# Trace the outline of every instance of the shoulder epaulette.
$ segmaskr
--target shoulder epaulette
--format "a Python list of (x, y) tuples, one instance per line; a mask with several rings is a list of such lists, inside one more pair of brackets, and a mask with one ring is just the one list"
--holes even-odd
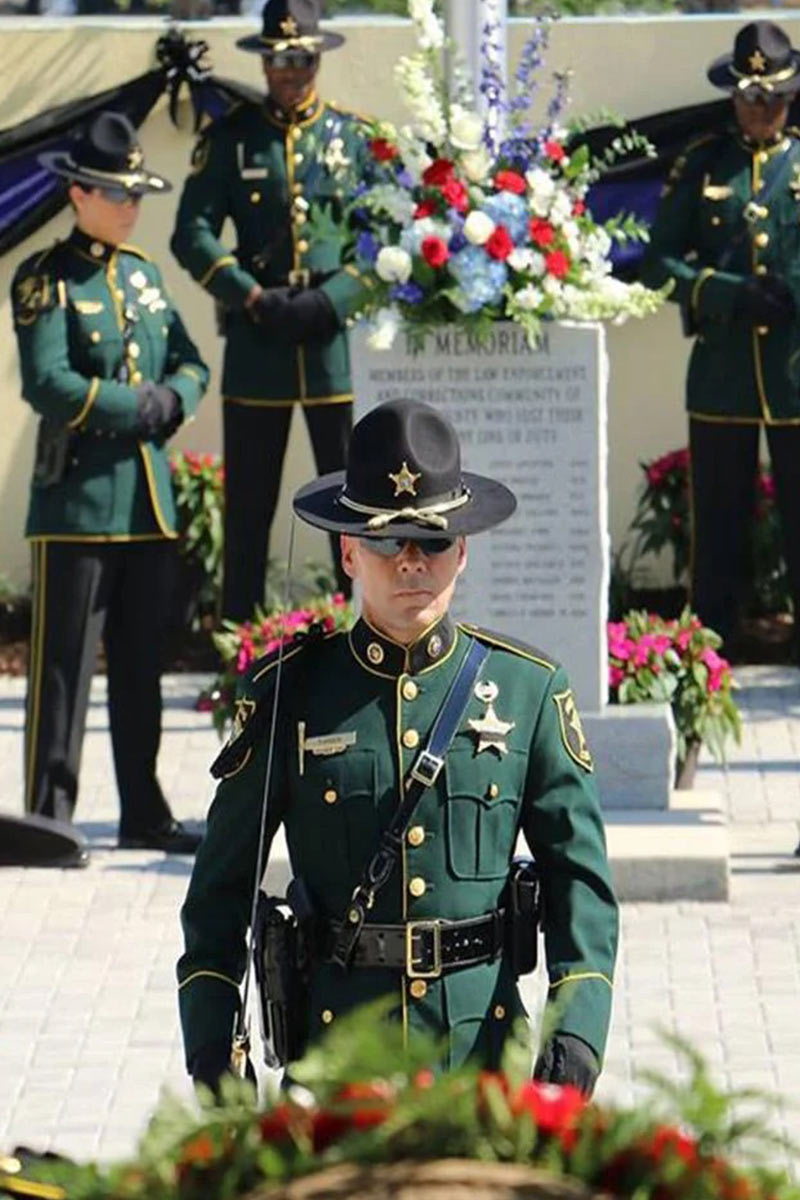
[(135, 245), (126, 243), (119, 244), (119, 250), (126, 252), (149, 262), (153, 261), (151, 256), (141, 248)]
[(236, 701), (231, 733), (223, 749), (212, 764), (210, 770), (213, 778), (224, 779), (238, 773), (251, 758), (255, 744), (268, 727), (271, 714), (269, 699), (272, 693), (272, 684), (279, 661), (284, 667), (311, 647), (325, 639), (326, 634), (322, 624), (315, 624), (306, 632), (298, 634), (282, 651), (277, 649), (253, 662), (243, 676)]
[(325, 106), (334, 110), (342, 116), (353, 118), (367, 124), (372, 124), (375, 118), (373, 116), (345, 108), (336, 102), (325, 100)]
[(502, 649), (531, 661), (552, 673), (558, 669), (558, 663), (555, 662), (542, 651), (535, 647), (505, 634), (487, 630), (477, 626), (465, 623), (459, 623), (459, 627), (476, 639), (495, 648)]
[(672, 163), (668, 176), (664, 194), (668, 193), (673, 185), (682, 178), (689, 162), (694, 157), (695, 152), (705, 147), (709, 148), (721, 136), (720, 131), (713, 131), (698, 136), (690, 141)]

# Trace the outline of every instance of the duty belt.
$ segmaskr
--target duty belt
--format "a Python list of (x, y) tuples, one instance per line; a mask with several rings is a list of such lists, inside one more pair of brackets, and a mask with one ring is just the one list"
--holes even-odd
[[(350, 964), (355, 967), (402, 969), (408, 978), (437, 978), (445, 973), (495, 960), (503, 952), (505, 933), (505, 909), (499, 909), (480, 917), (454, 921), (439, 919), (416, 920), (398, 924), (364, 924)], [(339, 922), (330, 922), (328, 929), (334, 944), (340, 928)], [(327, 953), (322, 961), (334, 962), (332, 954)]]

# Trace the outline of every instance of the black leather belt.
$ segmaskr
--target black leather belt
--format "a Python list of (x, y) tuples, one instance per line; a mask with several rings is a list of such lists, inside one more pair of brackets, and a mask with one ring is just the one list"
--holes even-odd
[[(301, 288), (318, 287), (333, 277), (337, 272), (336, 270), (324, 271), (313, 270), (306, 268), (296, 268), (289, 271), (285, 278), (259, 281), (264, 288), (281, 287)], [(255, 274), (258, 279), (258, 273), (256, 269)]]
[[(505, 931), (505, 909), (500, 909), (481, 917), (455, 921), (437, 919), (410, 921), (398, 925), (363, 924), (351, 964), (355, 967), (380, 967), (403, 970), (408, 978), (436, 978), (445, 973), (495, 960), (503, 951)], [(328, 926), (331, 948), (341, 927), (337, 921)], [(323, 961), (333, 961), (332, 954), (327, 953)]]

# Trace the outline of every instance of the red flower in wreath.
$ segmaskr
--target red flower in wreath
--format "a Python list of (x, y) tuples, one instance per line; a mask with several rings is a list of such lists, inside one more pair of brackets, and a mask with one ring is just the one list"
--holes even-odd
[(421, 246), (421, 252), (423, 257), (428, 265), (437, 269), (443, 266), (449, 258), (449, 250), (446, 244), (441, 238), (431, 236), (423, 239)]
[(556, 250), (549, 253), (545, 256), (545, 266), (548, 273), (559, 279), (564, 278), (568, 273), (570, 266), (570, 259), (564, 251)]
[(455, 178), (451, 178), (446, 181), (441, 190), (444, 198), (450, 206), (460, 213), (464, 213), (468, 210), (469, 204), (468, 191), (464, 184)]
[(500, 190), (511, 192), (515, 194), (524, 194), (526, 190), (526, 183), (524, 178), (519, 173), (509, 170), (502, 170), (497, 173), (494, 180), (496, 187)]
[(544, 153), (552, 162), (561, 162), (566, 156), (566, 152), (562, 144), (554, 140), (547, 140), (544, 144)]
[(423, 173), (422, 180), (425, 185), (430, 186), (442, 187), (448, 180), (452, 178), (454, 170), (454, 165), (452, 161), (447, 159), (439, 158), (429, 165)]
[(397, 147), (386, 139), (382, 138), (376, 138), (371, 140), (369, 144), (372, 155), (377, 161), (382, 162), (390, 161), (399, 155)]
[(529, 226), (530, 236), (535, 245), (544, 248), (552, 244), (555, 236), (555, 232), (553, 227), (548, 221), (543, 218), (536, 217), (531, 219)]
[(423, 199), (417, 206), (413, 215), (415, 220), (422, 219), (430, 216), (436, 212), (436, 203), (431, 199)]
[(488, 254), (493, 258), (500, 261), (507, 259), (514, 247), (513, 241), (505, 226), (498, 225), (485, 243), (485, 248)]

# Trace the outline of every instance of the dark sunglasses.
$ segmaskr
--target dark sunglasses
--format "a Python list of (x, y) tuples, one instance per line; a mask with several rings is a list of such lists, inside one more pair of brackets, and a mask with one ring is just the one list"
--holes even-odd
[(132, 192), (122, 187), (99, 187), (95, 189), (104, 199), (113, 204), (120, 205), (130, 202), (136, 204), (140, 203), (142, 198), (140, 193)]
[(307, 51), (299, 50), (288, 50), (275, 52), (268, 56), (267, 61), (270, 68), (279, 70), (284, 69), (304, 70), (312, 67), (318, 62), (318, 56)]
[(776, 110), (785, 102), (786, 97), (782, 95), (774, 95), (767, 93), (757, 86), (752, 86), (737, 93), (738, 97), (746, 104), (750, 106), (759, 104), (771, 110)]
[(400, 554), (406, 545), (411, 545), (426, 556), (435, 556), (443, 553), (452, 548), (456, 539), (444, 537), (424, 539), (389, 537), (382, 538), (374, 537), (364, 537), (359, 539), (371, 552), (386, 558), (394, 557)]

